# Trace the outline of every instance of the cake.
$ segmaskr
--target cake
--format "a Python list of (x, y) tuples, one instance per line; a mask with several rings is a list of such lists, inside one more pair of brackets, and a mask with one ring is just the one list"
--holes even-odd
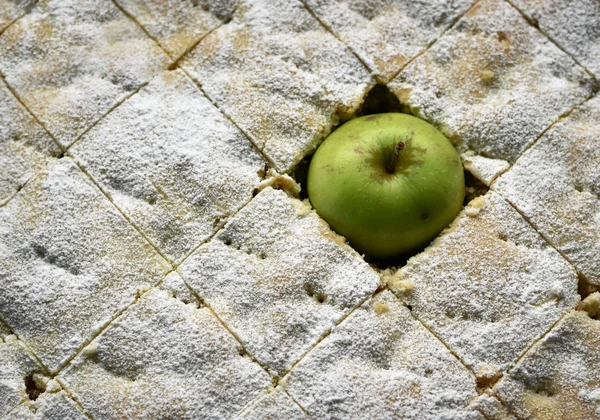
[[(466, 0), (417, 3), (406, 0), (54, 0), (26, 1), (0, 0), (0, 419), (305, 419), (312, 418), (509, 419), (600, 418), (600, 102), (598, 97), (600, 5), (591, 0)], [(462, 212), (424, 249), (404, 259), (376, 261), (358, 253), (315, 212), (306, 196), (306, 166), (320, 142), (341, 123), (361, 115), (390, 111), (414, 114), (439, 128), (459, 150), (467, 176), (467, 198)]]

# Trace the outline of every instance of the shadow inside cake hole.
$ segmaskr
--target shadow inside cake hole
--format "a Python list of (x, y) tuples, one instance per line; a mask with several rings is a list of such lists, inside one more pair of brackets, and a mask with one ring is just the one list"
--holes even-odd
[(600, 286), (595, 285), (591, 283), (582, 275), (578, 272), (578, 293), (580, 296), (582, 301), (590, 295), (595, 292), (600, 291)]
[(32, 372), (26, 376), (24, 380), (25, 382), (25, 390), (30, 400), (34, 401), (46, 390), (44, 384), (34, 379), (34, 375), (39, 372)]
[(465, 185), (465, 198), (463, 204), (466, 206), (469, 202), (478, 197), (485, 195), (489, 191), (489, 187), (480, 180), (470, 173), (470, 172), (466, 170), (464, 171)]

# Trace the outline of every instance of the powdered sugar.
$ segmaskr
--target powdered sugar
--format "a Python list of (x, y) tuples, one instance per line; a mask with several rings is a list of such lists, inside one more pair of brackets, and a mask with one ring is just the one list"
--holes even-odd
[(528, 23), (519, 12), (503, 1), (483, 0), (467, 13), (450, 31), (445, 34), (424, 54), (416, 59), (391, 82), (390, 87), (416, 115), (435, 124), (458, 145), (460, 151), (469, 149), (486, 157), (502, 159), (513, 162), (552, 122), (590, 95), (592, 88), (591, 78), (574, 61)]
[(3, 416), (23, 401), (29, 399), (26, 393), (25, 378), (36, 370), (38, 372), (44, 369), (35, 361), (35, 358), (17, 338), (16, 336), (11, 334), (0, 339), (0, 416)]
[(514, 4), (537, 24), (539, 28), (595, 75), (597, 79), (600, 79), (600, 38), (600, 3), (596, 0), (547, 0), (543, 1), (511, 0)]
[(42, 0), (28, 14), (7, 29), (0, 37), (0, 70), (5, 76), (7, 81), (18, 93), (28, 108), (40, 119), (63, 146), (69, 145), (114, 105), (169, 64), (169, 58), (155, 42), (149, 39), (139, 27), (126, 16), (109, 0)]
[(93, 128), (72, 148), (71, 153), (111, 197), (115, 203), (171, 261), (178, 262), (225, 223), (226, 219), (252, 198), (251, 191), (260, 181), (259, 172), (263, 172), (265, 162), (251, 144), (204, 96), (188, 77), (180, 71), (162, 73)]
[[(391, 293), (386, 291), (363, 305), (354, 312), (307, 356), (296, 366), (287, 379), (287, 387), (291, 395), (315, 418), (356, 418), (453, 419), (483, 419), (476, 410), (467, 408), (468, 403), (476, 396), (474, 377), (433, 335), (429, 333)], [(372, 306), (378, 302), (388, 305), (389, 309), (386, 313), (377, 313)]]
[(0, 210), (0, 315), (48, 368), (54, 371), (60, 368), (98, 327), (106, 324), (121, 310), (133, 301), (138, 288), (156, 283), (165, 275), (169, 268), (168, 264), (156, 253), (67, 157), (53, 162), (33, 178), (19, 194)]
[(364, 62), (384, 81), (391, 79), (407, 62), (421, 52), (472, 5), (473, 0), (448, 1), (444, 0), (426, 1), (396, 0), (389, 1), (381, 0), (306, 0), (307, 6), (344, 42), (351, 47)]
[(521, 157), (513, 168), (494, 183), (492, 187), (514, 204), (554, 246), (560, 250), (592, 284), (600, 285), (600, 199), (600, 96), (589, 101), (551, 129), (529, 150)]
[(584, 312), (573, 311), (564, 318), (544, 339), (537, 343), (532, 349), (494, 390), (520, 418), (555, 418), (590, 419), (600, 417), (600, 356), (598, 352), (600, 345), (600, 322), (589, 318)]
[(400, 277), (412, 280), (415, 286), (410, 293), (400, 295), (412, 308), (414, 314), (434, 331), (478, 376), (483, 383), (492, 382), (521, 355), (534, 340), (546, 332), (564, 313), (578, 304), (577, 277), (573, 268), (528, 225), (513, 208), (496, 194), (492, 192), (481, 198), (480, 208), (476, 215), (461, 213), (449, 228), (444, 232), (422, 253), (410, 259), (407, 265), (400, 270)]
[(130, 308), (96, 339), (97, 353), (92, 357), (80, 354), (58, 378), (94, 418), (183, 418), (187, 419), (208, 418), (230, 418), (267, 389), (271, 383), (271, 378), (258, 364), (240, 354), (239, 345), (207, 308), (198, 309), (193, 303), (186, 305), (164, 291), (152, 289)]
[(346, 314), (375, 291), (379, 284), (379, 276), (313, 212), (306, 210), (307, 204), (291, 198), (283, 192), (268, 187), (260, 193), (227, 224), (210, 243), (202, 246), (179, 267), (182, 276), (240, 339), (251, 354), (276, 375), (282, 375), (331, 328)]
[(47, 157), (60, 155), (60, 149), (35, 121), (33, 117), (28, 113), (16, 99), (2, 81), (0, 81), (0, 207), (22, 188), (35, 172), (39, 168), (45, 165)]
[(119, 4), (139, 22), (152, 37), (175, 59), (180, 56), (210, 31), (226, 21), (230, 20), (237, 4), (237, 0), (118, 0)]

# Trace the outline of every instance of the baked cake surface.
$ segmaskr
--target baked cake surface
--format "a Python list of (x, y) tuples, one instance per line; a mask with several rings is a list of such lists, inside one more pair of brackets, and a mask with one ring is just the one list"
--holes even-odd
[[(599, 76), (600, 5), (594, 0), (438, 0), (420, 3), (402, 0), (0, 0), (0, 419), (332, 419), (600, 419), (600, 119)], [(467, 200), (458, 217), (424, 249), (404, 259), (373, 261), (359, 254), (321, 219), (306, 198), (306, 165), (317, 146), (342, 122), (362, 115), (389, 111), (411, 113), (437, 126), (456, 146), (467, 174)]]

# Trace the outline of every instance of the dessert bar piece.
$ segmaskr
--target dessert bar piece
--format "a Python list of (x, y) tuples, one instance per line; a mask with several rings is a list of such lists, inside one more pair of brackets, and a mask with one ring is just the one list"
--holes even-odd
[(145, 418), (231, 418), (248, 404), (259, 397), (271, 384), (271, 377), (256, 363), (242, 353), (238, 342), (223, 326), (207, 307), (199, 309), (193, 304), (186, 304), (174, 298), (166, 291), (152, 288), (87, 346), (58, 377), (93, 418), (104, 419)]
[(40, 0), (30, 12), (8, 28), (0, 37), (0, 71), (28, 108), (63, 146), (68, 146), (120, 101), (133, 92), (154, 75), (169, 65), (170, 59), (158, 45), (144, 33), (142, 29), (116, 7), (111, 0)]
[(269, 157), (275, 168), (281, 172), (289, 171), (306, 155), (312, 152), (341, 118), (348, 118), (359, 106), (366, 91), (372, 84), (368, 71), (350, 51), (330, 33), (296, 0), (244, 0), (236, 11), (231, 22), (218, 28), (200, 42), (180, 64), (196, 79), (208, 96), (250, 136), (255, 144)]
[(530, 350), (497, 386), (493, 389), (519, 418), (536, 419), (565, 418), (581, 420), (597, 418), (600, 414), (600, 355), (598, 351), (600, 347), (600, 321), (592, 319), (584, 312), (572, 311), (563, 320)]
[(289, 393), (315, 418), (357, 418), (450, 419), (483, 419), (482, 415), (474, 409), (467, 408), (469, 402), (477, 396), (475, 378), (426, 328), (413, 317), (408, 309), (390, 291), (385, 291), (357, 309), (296, 366), (286, 379)]
[(70, 152), (123, 212), (161, 252), (174, 262), (178, 262), (223, 225), (226, 219), (251, 199), (253, 187), (261, 181), (258, 173), (264, 173), (265, 162), (244, 135), (214, 107), (193, 82), (181, 70), (162, 73), (97, 124), (74, 145)]
[(0, 79), (0, 207), (8, 201), (24, 186), (37, 170), (45, 165), (48, 157), (60, 155), (61, 151), (58, 146), (13, 95), (4, 83)]
[(291, 198), (282, 191), (267, 187), (245, 207), (209, 242), (203, 245), (184, 262), (179, 269), (184, 279), (242, 342), (250, 354), (274, 374), (281, 376), (347, 314), (376, 290), (380, 283), (378, 275), (336, 234), (320, 219), (307, 203)]
[(432, 47), (406, 67), (391, 83), (390, 87), (404, 104), (409, 106), (414, 114), (432, 123), (442, 130), (462, 150), (470, 150), (485, 157), (503, 159), (512, 163), (542, 132), (562, 115), (587, 98), (592, 93), (593, 83), (589, 75), (551, 41), (526, 21), (524, 17), (506, 1), (482, 0), (466, 13), (453, 28), (437, 40)]
[(171, 268), (91, 182), (70, 159), (56, 159), (30, 180), (22, 191), (4, 207), (0, 207), (0, 316), (52, 372), (57, 371), (73, 356), (80, 347), (133, 301), (139, 289), (158, 283)]
[(595, 97), (577, 109), (566, 118), (555, 125), (531, 148), (525, 153), (511, 169), (494, 183), (492, 188), (505, 197), (532, 223), (534, 227), (574, 264), (580, 274), (592, 285), (600, 287), (600, 97)]
[(177, 59), (212, 30), (231, 19), (237, 5), (237, 0), (117, 0), (118, 4), (138, 22), (167, 52), (173, 59)]
[(399, 294), (412, 309), (414, 315), (430, 328), (477, 375), (480, 387), (491, 386), (507, 368), (511, 366), (530, 345), (547, 331), (567, 311), (576, 307), (580, 299), (577, 293), (577, 276), (572, 266), (553, 248), (506, 202), (493, 191), (473, 200), (457, 218), (425, 251), (410, 259), (396, 276), (399, 283), (408, 280), (414, 285), (410, 293)]
[(427, 48), (436, 39), (471, 6), (474, 0), (460, 0), (456, 1), (438, 0), (423, 2), (416, 2), (409, 0), (376, 0), (372, 1), (356, 0), (304, 0), (307, 5), (321, 21), (358, 55), (363, 62), (384, 82), (391, 79), (412, 59)]
[(539, 26), (540, 30), (546, 34), (563, 49), (594, 74), (596, 79), (600, 79), (600, 38), (600, 3), (596, 0), (547, 0), (541, 1), (519, 0), (511, 0), (519, 9), (530, 18), (533, 23)]

